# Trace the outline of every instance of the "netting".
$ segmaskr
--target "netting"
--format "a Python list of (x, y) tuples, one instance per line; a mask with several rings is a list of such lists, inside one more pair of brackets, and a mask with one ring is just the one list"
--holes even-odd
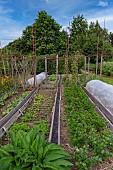
[(86, 89), (91, 93), (92, 93), (92, 95), (98, 99), (102, 104), (112, 112), (113, 112), (113, 86), (99, 80), (93, 80), (89, 81), (86, 85)]
[[(46, 74), (47, 73), (43, 72), (37, 75), (36, 76), (36, 85), (39, 85), (42, 81), (46, 79)], [(31, 78), (26, 81), (26, 86), (30, 86), (28, 85), (33, 86), (34, 86), (34, 77)]]

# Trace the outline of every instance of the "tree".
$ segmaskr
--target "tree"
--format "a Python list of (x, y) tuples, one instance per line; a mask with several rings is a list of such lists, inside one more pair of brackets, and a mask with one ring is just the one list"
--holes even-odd
[(83, 48), (86, 41), (86, 39), (88, 28), (88, 24), (86, 20), (83, 16), (84, 15), (77, 15), (77, 17), (74, 17), (73, 20), (72, 25), (71, 32), (70, 36), (71, 34), (71, 51), (74, 52), (80, 51), (83, 52), (83, 49), (85, 48)]
[(58, 24), (56, 22), (51, 16), (47, 15), (48, 14), (44, 11), (40, 11), (39, 14), (38, 18), (37, 18), (35, 23), (36, 33), (36, 51), (38, 54), (42, 54), (42, 55), (46, 54), (50, 54), (58, 52), (60, 40), (60, 30), (61, 26)]
[(59, 42), (58, 46), (59, 44), (58, 49), (60, 55), (65, 55), (66, 54), (66, 50), (67, 36), (67, 32), (64, 30), (63, 29), (60, 33), (60, 38), (59, 36), (60, 44)]
[(23, 30), (23, 32), (21, 40), (21, 49), (22, 53), (27, 54), (32, 52), (32, 26), (28, 26), (28, 28), (27, 26), (25, 30)]
[[(96, 56), (97, 54), (100, 55), (103, 53), (105, 54), (106, 53), (110, 53), (112, 51), (112, 47), (109, 41), (109, 37), (108, 30), (104, 28), (105, 29), (102, 29), (97, 20), (96, 23), (92, 22), (90, 23), (89, 28), (87, 32), (86, 41), (84, 45), (84, 50), (83, 50), (85, 55), (88, 55), (92, 54)], [(94, 61), (93, 57), (91, 60), (91, 61), (93, 60)], [(106, 59), (105, 56), (104, 59)]]
[[(36, 46), (36, 52), (38, 55), (42, 55), (49, 54), (58, 53), (60, 47), (62, 49), (61, 43), (62, 44), (64, 44), (64, 42), (62, 42), (62, 37), (64, 36), (64, 32), (60, 31), (61, 27), (55, 20), (44, 11), (40, 11), (37, 18), (33, 24), (34, 26), (34, 31)], [(27, 29), (23, 30), (22, 37), (17, 40), (14, 41), (7, 46), (8, 49), (12, 48), (13, 49), (20, 52), (20, 50), (22, 54), (28, 54), (32, 52), (32, 25), (27, 27), (25, 28)]]
[(103, 31), (98, 22), (97, 20), (96, 23), (92, 22), (90, 23), (88, 31), (87, 30), (86, 42), (84, 46), (84, 54), (87, 55), (94, 54), (92, 55), (99, 53), (101, 53), (103, 42), (102, 43), (103, 37)]

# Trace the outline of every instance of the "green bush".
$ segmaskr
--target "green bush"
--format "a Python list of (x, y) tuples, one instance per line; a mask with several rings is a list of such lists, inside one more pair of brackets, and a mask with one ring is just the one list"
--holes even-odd
[(56, 80), (56, 76), (57, 75), (54, 74), (50, 75), (48, 79), (51, 81), (55, 81)]
[(103, 74), (109, 76), (113, 76), (113, 62), (103, 62)]
[[(113, 62), (103, 62), (102, 74), (105, 75), (109, 76), (113, 76)], [(94, 73), (96, 72), (96, 64), (92, 64), (91, 62), (90, 67), (90, 71)], [(97, 69), (99, 75), (100, 71), (100, 62), (98, 65), (98, 71)], [(88, 65), (87, 63), (86, 68), (88, 71)], [(84, 69), (84, 66), (81, 68)]]

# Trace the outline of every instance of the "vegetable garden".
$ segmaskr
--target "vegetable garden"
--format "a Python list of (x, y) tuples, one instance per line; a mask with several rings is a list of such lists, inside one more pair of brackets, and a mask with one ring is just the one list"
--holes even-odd
[[(52, 73), (52, 69), (55, 74), (50, 76), (40, 85), (39, 89), (38, 94), (36, 94), (32, 102), (30, 102), (29, 106), (22, 114), (6, 133), (1, 140), (0, 157), (0, 165), (3, 170), (18, 169), (33, 169), (31, 170), (40, 169), (45, 169), (49, 170), (54, 169), (59, 170), (66, 169), (95, 170), (100, 168), (102, 163), (107, 160), (111, 157), (113, 157), (113, 135), (109, 128), (107, 123), (105, 119), (101, 118), (95, 111), (95, 107), (89, 100), (82, 89), (78, 84), (77, 86), (77, 81), (84, 85), (88, 80), (96, 78), (99, 76), (92, 74), (88, 75), (80, 74), (78, 69), (81, 65), (83, 58), (80, 59), (78, 53), (75, 58), (69, 59), (68, 63), (70, 67), (67, 74), (65, 75), (65, 64), (64, 59), (59, 59), (59, 66), (57, 64), (57, 58), (49, 59), (45, 59), (37, 61), (37, 66), (41, 65), (41, 70), (43, 64), (43, 72), (44, 70), (50, 74)], [(27, 79), (33, 76), (32, 64), (32, 60), (25, 60), (25, 57), (24, 60), (12, 61), (12, 67), (7, 68), (7, 60), (1, 61), (2, 68), (0, 73), (2, 78), (1, 79), (1, 86), (0, 90), (1, 94), (0, 104), (1, 108), (1, 118), (5, 116), (21, 102), (31, 91), (34, 87), (27, 87), (25, 83)], [(65, 136), (66, 134), (70, 139), (68, 145), (65, 145), (65, 149), (68, 153), (68, 146), (72, 149), (70, 155), (63, 150), (60, 146), (47, 142), (49, 134), (52, 116), (52, 107), (54, 103), (55, 94), (56, 90), (56, 82), (57, 77), (60, 72), (64, 73), (64, 76), (62, 73), (62, 94), (64, 90), (64, 96), (62, 96), (64, 110), (61, 114), (60, 119), (63, 119), (63, 115), (66, 114), (66, 119), (61, 121), (67, 122), (66, 125), (67, 131), (65, 135), (63, 133), (61, 135), (65, 142)], [(24, 70), (24, 64), (26, 68), (24, 72), (21, 70)], [(41, 71), (38, 66), (38, 70), (37, 72)], [(51, 64), (55, 65), (51, 68)], [(4, 64), (5, 68), (6, 72), (4, 70)], [(61, 141), (61, 147), (63, 144)], [(60, 66), (63, 64), (63, 67)], [(47, 60), (47, 64), (45, 61)]]
[[(44, 11), (39, 11), (38, 17), (32, 25), (27, 27), (23, 32), (21, 37), (0, 50), (0, 133), (1, 137), (0, 142), (0, 167), (3, 170), (83, 170), (113, 170), (113, 134), (106, 119), (101, 117), (96, 111), (96, 107), (89, 97), (85, 93), (82, 88), (89, 81), (95, 79), (101, 80), (113, 85), (113, 33), (109, 34), (107, 29), (101, 27), (98, 21), (88, 24), (87, 20), (81, 15), (74, 17), (68, 32), (61, 30), (61, 26), (50, 16)], [(53, 124), (54, 116), (54, 110), (60, 115), (59, 120), (61, 141), (58, 146), (50, 141), (49, 142), (50, 130)], [(42, 72), (45, 72), (46, 78), (43, 82), (36, 87), (36, 75)], [(27, 85), (28, 81), (31, 77), (34, 82), (31, 87)], [(60, 74), (61, 78), (61, 82), (58, 86), (57, 81)], [(58, 89), (59, 87), (59, 100), (57, 101), (57, 95)], [(55, 109), (55, 103), (57, 103), (60, 108)]]

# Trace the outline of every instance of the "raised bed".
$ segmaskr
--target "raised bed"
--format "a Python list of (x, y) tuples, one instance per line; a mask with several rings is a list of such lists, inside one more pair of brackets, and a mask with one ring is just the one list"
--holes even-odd
[[(74, 149), (74, 156), (75, 160), (74, 165), (75, 163), (74, 169), (81, 170), (97, 169), (95, 168), (97, 167), (101, 167), (96, 164), (101, 163), (109, 158), (113, 156), (113, 135), (109, 128), (108, 128), (106, 120), (100, 117), (95, 111), (95, 107), (89, 100), (82, 89), (78, 86), (72, 84), (68, 86), (66, 85), (64, 90), (65, 94), (65, 111), (67, 114), (68, 123), (72, 145), (71, 147)], [(107, 168), (107, 164), (106, 162), (106, 166)]]
[[(19, 127), (22, 127), (29, 130), (32, 126), (39, 124), (39, 120), (41, 123), (41, 120), (43, 125), (44, 125), (46, 120), (47, 124), (46, 129), (49, 129), (51, 124), (52, 113), (52, 109), (54, 101), (56, 90), (55, 86), (51, 85), (51, 87), (47, 89), (46, 86), (46, 84), (43, 84), (39, 89), (37, 88), (32, 91), (20, 104), (16, 107), (7, 115), (2, 119), (0, 123), (1, 131), (1, 136), (3, 136), (5, 132), (7, 132), (10, 126), (17, 120), (17, 124), (20, 124), (20, 126), (16, 125), (16, 127), (19, 131)], [(34, 97), (35, 95), (35, 97), (34, 101), (33, 99)], [(30, 107), (27, 109), (28, 105)], [(24, 123), (22, 122), (25, 122), (25, 125), (23, 125)], [(4, 137), (2, 141), (5, 139)], [(12, 125), (11, 129), (13, 127)], [(15, 126), (16, 122), (14, 125)], [(37, 93), (38, 91), (38, 95)], [(33, 100), (33, 102), (31, 101)], [(43, 129), (42, 127), (41, 129)], [(4, 143), (3, 141), (2, 143)]]

